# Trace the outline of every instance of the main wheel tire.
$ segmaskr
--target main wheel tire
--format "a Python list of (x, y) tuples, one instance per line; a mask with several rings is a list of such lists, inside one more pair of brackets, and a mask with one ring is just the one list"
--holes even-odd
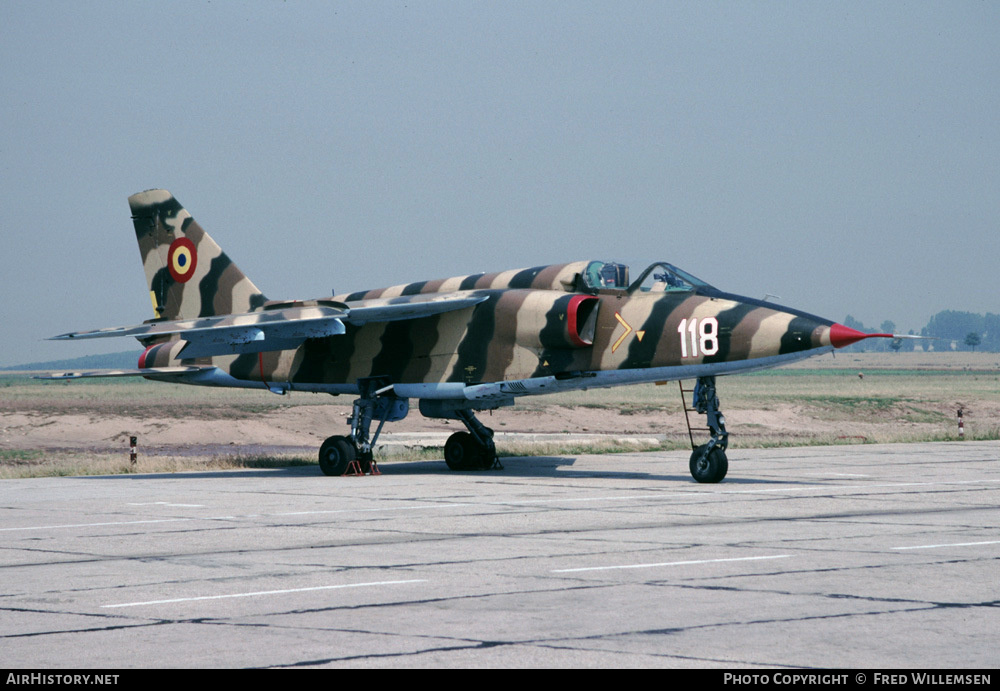
[(332, 436), (324, 441), (319, 452), (319, 465), (325, 476), (342, 476), (346, 471), (350, 462), (355, 459), (355, 449), (352, 443), (345, 436)]
[(446, 465), (452, 470), (470, 470), (480, 468), (482, 463), (481, 458), (485, 455), (482, 449), (469, 432), (458, 432), (451, 435), (446, 442), (444, 452)]
[[(492, 457), (495, 453), (495, 446), (494, 449), (494, 454), (491, 454), (486, 447), (482, 447), (477, 444), (479, 451), (479, 456), (476, 469), (489, 470), (493, 467), (494, 458)], [(482, 427), (490, 439), (492, 440), (495, 434), (493, 429), (488, 427)]]
[(717, 447), (713, 448), (704, 459), (701, 458), (707, 445), (703, 445), (696, 448), (691, 455), (689, 466), (692, 476), (698, 483), (718, 483), (726, 476), (728, 469), (728, 460), (723, 450)]

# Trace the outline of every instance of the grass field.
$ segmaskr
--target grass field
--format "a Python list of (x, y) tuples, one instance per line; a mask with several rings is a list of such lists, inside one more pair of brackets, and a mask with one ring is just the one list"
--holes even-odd
[[(966, 440), (1000, 439), (1000, 353), (940, 353), (854, 354), (818, 358), (780, 369), (719, 379), (719, 393), (731, 436), (731, 448), (850, 443), (949, 441), (958, 439), (957, 410), (962, 409)], [(218, 442), (236, 434), (227, 430), (241, 424), (263, 429), (304, 415), (337, 421), (349, 414), (351, 397), (295, 393), (283, 397), (259, 391), (166, 385), (133, 378), (51, 382), (35, 380), (23, 373), (0, 374), (0, 477), (128, 472), (120, 449), (127, 430), (142, 426), (148, 439), (158, 429), (210, 422), (208, 436)], [(519, 399), (516, 408), (499, 410), (487, 423), (504, 432), (532, 431), (656, 435), (659, 445), (642, 448), (687, 448), (688, 438), (676, 382), (661, 386), (643, 385)], [(236, 445), (230, 453), (199, 454), (188, 451), (171, 456), (169, 448), (161, 449), (151, 470), (170, 472), (189, 469), (262, 467), (316, 463), (314, 454), (246, 454)], [(635, 445), (608, 440), (594, 445), (548, 443), (543, 447), (509, 442), (500, 450), (507, 455), (568, 454), (635, 449)], [(110, 420), (121, 421), (111, 434), (74, 445), (58, 434), (69, 425), (78, 425), (80, 439)], [(387, 425), (387, 434), (397, 429), (453, 431), (441, 427), (441, 421), (425, 420), (414, 410), (404, 422)], [(440, 458), (440, 449), (419, 449), (393, 459)], [(300, 443), (307, 447), (315, 440), (303, 437)], [(704, 425), (701, 416), (693, 424)]]

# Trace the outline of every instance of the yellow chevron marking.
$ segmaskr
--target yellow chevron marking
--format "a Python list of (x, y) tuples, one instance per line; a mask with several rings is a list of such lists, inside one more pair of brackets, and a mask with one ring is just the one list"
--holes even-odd
[(626, 338), (633, 330), (631, 326), (624, 320), (620, 314), (616, 310), (615, 316), (619, 323), (624, 327), (625, 331), (615, 342), (612, 346), (612, 352), (613, 354)]

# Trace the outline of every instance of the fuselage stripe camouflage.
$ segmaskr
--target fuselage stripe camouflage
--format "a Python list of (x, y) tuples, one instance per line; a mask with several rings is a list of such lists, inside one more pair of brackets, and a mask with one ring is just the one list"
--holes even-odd
[[(296, 348), (196, 359), (197, 364), (213, 364), (239, 381), (293, 383), (298, 387), (352, 384), (362, 377), (384, 377), (392, 383), (432, 384), (516, 381), (545, 376), (578, 376), (584, 372), (678, 367), (772, 357), (830, 345), (829, 321), (753, 299), (730, 295), (703, 285), (654, 290), (596, 289), (585, 278), (589, 262), (576, 262), (415, 282), (332, 297), (347, 313), (361, 301), (381, 298), (390, 304), (408, 303), (414, 296), (482, 290), (486, 301), (428, 316), (392, 321), (344, 322), (343, 333), (309, 338)], [(285, 303), (265, 304), (266, 298), (168, 192), (156, 189), (129, 198), (147, 282), (163, 321), (255, 312), (239, 324), (268, 321), (267, 311)], [(184, 345), (176, 335), (145, 339), (144, 363), (171, 366)], [(612, 344), (620, 339), (622, 346), (612, 351)], [(586, 340), (580, 335), (587, 319)]]
[(482, 381), (487, 369), (487, 358), (489, 345), (494, 333), (495, 324), (494, 315), (498, 296), (492, 292), (488, 301), (476, 306), (470, 319), (465, 337), (459, 345), (456, 352), (458, 359), (447, 380), (453, 382), (476, 383)]
[(732, 334), (738, 324), (757, 308), (753, 305), (737, 304), (729, 309), (721, 312), (717, 315), (719, 337), (718, 342), (718, 351), (713, 355), (705, 356), (702, 362), (723, 362), (731, 360), (733, 343)]

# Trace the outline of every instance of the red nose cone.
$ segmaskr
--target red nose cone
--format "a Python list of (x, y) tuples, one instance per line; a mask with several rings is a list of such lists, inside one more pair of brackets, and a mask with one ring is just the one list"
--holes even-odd
[(837, 348), (843, 348), (864, 339), (873, 337), (880, 338), (894, 338), (893, 334), (867, 334), (845, 326), (835, 322), (830, 328), (830, 341), (833, 346)]

